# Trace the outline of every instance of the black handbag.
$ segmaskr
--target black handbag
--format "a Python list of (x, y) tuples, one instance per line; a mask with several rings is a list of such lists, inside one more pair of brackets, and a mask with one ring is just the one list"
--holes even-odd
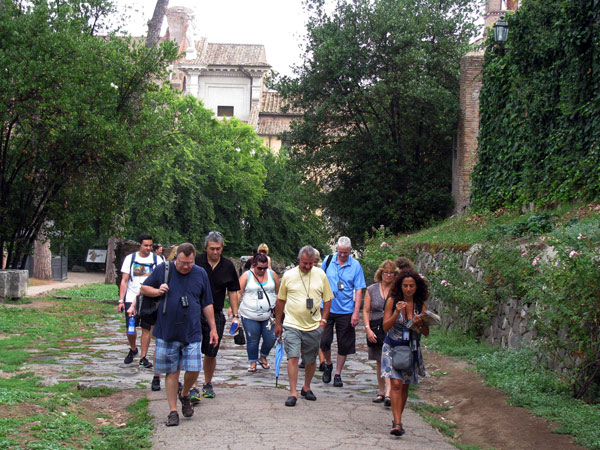
[(385, 333), (383, 329), (383, 319), (379, 319), (377, 320), (370, 320), (370, 328), (375, 334), (377, 338), (377, 342), (372, 342), (367, 339), (367, 345), (370, 347), (382, 347), (385, 336)]
[(238, 345), (245, 345), (246, 343), (245, 333), (243, 329), (241, 322), (238, 328), (238, 332), (234, 335), (234, 343)]
[[(156, 315), (160, 300), (166, 299), (166, 295), (161, 296), (157, 297), (150, 297), (139, 294), (136, 298), (136, 307), (135, 314), (142, 319), (147, 318), (152, 318)], [(169, 271), (170, 266), (170, 262), (165, 262), (164, 279), (164, 283), (168, 284), (170, 276)]]

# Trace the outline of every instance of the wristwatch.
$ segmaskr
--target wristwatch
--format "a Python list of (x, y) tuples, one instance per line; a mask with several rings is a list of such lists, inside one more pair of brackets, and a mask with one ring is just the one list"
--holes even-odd
[(234, 318), (239, 318), (239, 315), (238, 314), (234, 314), (233, 317)]

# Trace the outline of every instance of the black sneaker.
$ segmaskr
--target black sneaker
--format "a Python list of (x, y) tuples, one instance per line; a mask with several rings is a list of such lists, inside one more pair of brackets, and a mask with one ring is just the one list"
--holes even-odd
[(202, 392), (203, 397), (208, 398), (214, 398), (216, 395), (211, 382), (203, 385)]
[(333, 387), (343, 387), (343, 383), (341, 377), (341, 375), (337, 375), (337, 373), (334, 377)]
[(134, 357), (138, 354), (138, 350), (136, 347), (135, 351), (130, 349), (128, 355), (125, 357), (124, 362), (125, 364), (129, 364), (133, 362)]
[(196, 405), (196, 404), (200, 403), (202, 396), (198, 388), (192, 387), (190, 390), (190, 398), (192, 405)]
[(159, 377), (155, 376), (152, 381), (151, 388), (152, 391), (159, 391), (161, 390), (160, 379)]
[(168, 416), (167, 423), (166, 421), (166, 426), (178, 426), (179, 424), (179, 416), (177, 412), (176, 411), (172, 411)]
[(329, 365), (326, 364), (326, 366), (322, 377), (322, 381), (327, 384), (328, 383), (331, 381), (331, 376), (333, 368), (333, 364)]
[(179, 399), (181, 401), (182, 407), (182, 412), (184, 417), (192, 417), (194, 413), (194, 409), (191, 403), (190, 395), (186, 396), (181, 396), (180, 394)]
[(300, 369), (304, 369), (305, 367), (305, 363), (303, 359), (302, 359), (298, 366)]
[(319, 365), (318, 369), (320, 372), (324, 372), (325, 371), (327, 366), (325, 362), (323, 362)]
[(139, 366), (140, 366), (147, 369), (151, 369), (153, 366), (153, 365), (146, 357), (142, 357), (139, 362)]

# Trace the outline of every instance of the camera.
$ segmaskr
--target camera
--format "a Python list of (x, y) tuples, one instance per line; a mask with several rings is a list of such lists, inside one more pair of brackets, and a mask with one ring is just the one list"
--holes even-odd
[(258, 291), (257, 294), (259, 300), (262, 300), (263, 298), (263, 293), (262, 291)]
[(190, 307), (189, 306), (189, 301), (187, 296), (182, 296), (180, 299), (181, 306), (184, 308)]
[(307, 309), (312, 309), (314, 305), (313, 304), (313, 299), (311, 298), (307, 298), (306, 301), (306, 305)]

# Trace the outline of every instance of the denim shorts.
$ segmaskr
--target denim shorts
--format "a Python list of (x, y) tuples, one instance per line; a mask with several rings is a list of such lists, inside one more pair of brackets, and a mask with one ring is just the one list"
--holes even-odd
[(167, 374), (176, 372), (180, 369), (187, 371), (196, 371), (198, 372), (202, 370), (202, 363), (201, 342), (195, 342), (186, 344), (176, 341), (166, 341), (158, 338), (156, 339), (155, 364), (155, 373), (160, 374)]

